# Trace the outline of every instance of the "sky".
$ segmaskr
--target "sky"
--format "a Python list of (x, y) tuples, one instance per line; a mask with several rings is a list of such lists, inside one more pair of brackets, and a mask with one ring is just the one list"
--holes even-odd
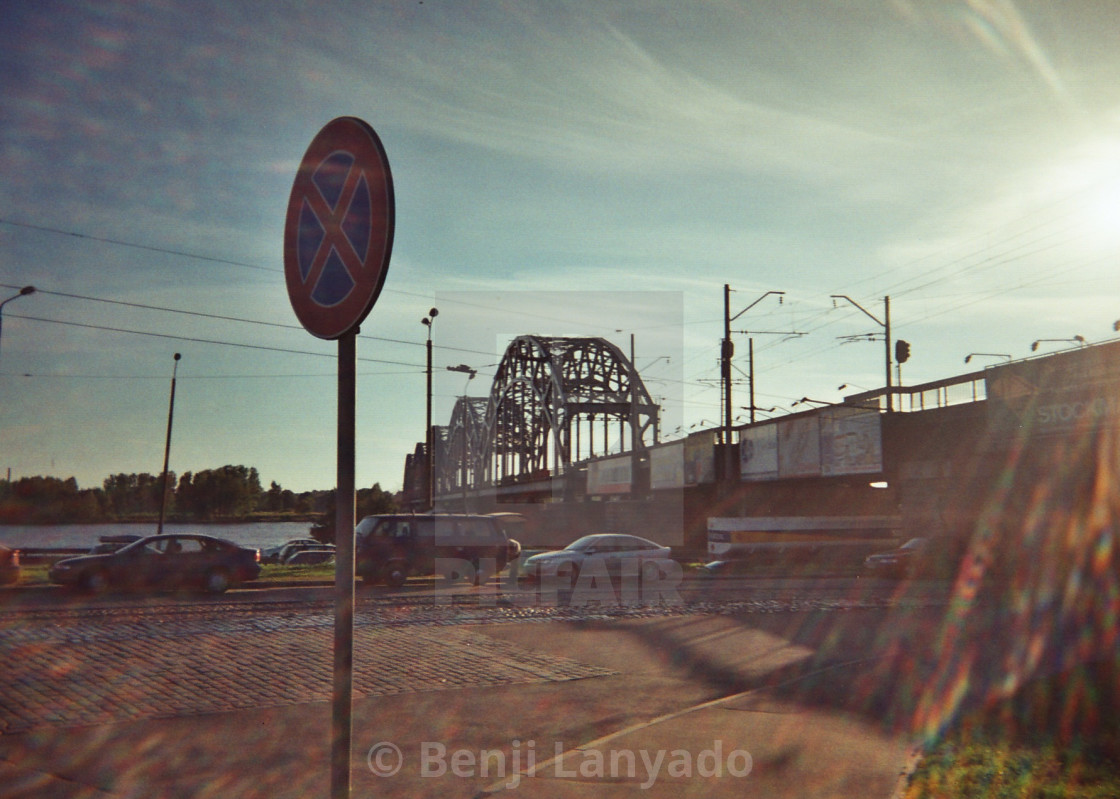
[[(884, 384), (883, 344), (844, 338), (883, 331), (845, 296), (881, 321), (889, 295), (893, 334), (912, 343), (901, 377), (906, 386), (948, 378), (983, 365), (1069, 347), (1075, 334), (1093, 343), (1111, 339), (1120, 312), (1120, 80), (1120, 3), (1073, 0), (719, 2), (563, 0), (318, 2), (6, 0), (0, 41), (0, 301), (33, 284), (39, 291), (4, 305), (0, 342), (0, 477), (57, 476), (96, 488), (111, 474), (161, 471), (175, 353), (179, 352), (170, 469), (179, 473), (242, 463), (294, 492), (335, 486), (337, 343), (312, 337), (294, 317), (283, 274), (284, 219), (296, 168), (317, 131), (337, 116), (358, 116), (377, 130), (391, 166), (396, 206), (393, 250), (384, 289), (357, 337), (356, 483), (400, 489), (405, 457), (424, 436), (426, 315), (433, 306), (433, 422), (446, 423), (458, 395), (485, 396), (507, 343), (518, 334), (603, 336), (634, 355), (670, 438), (720, 421), (719, 357), (725, 284), (730, 286), (736, 345), (734, 414), (747, 419), (747, 339), (754, 340), (756, 402), (771, 419), (805, 396), (825, 403)], [(461, 363), (479, 371), (474, 379), (445, 369)]]

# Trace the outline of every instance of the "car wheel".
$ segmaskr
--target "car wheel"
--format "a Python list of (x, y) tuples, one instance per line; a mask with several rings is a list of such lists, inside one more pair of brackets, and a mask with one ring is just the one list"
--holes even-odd
[(642, 578), (643, 582), (652, 582), (657, 581), (660, 577), (660, 568), (656, 562), (652, 561), (646, 561), (642, 567)]
[(387, 585), (393, 588), (399, 588), (405, 585), (407, 578), (407, 567), (403, 564), (396, 563), (387, 565), (384, 571), (384, 578)]
[(107, 575), (102, 571), (98, 569), (90, 572), (84, 576), (81, 582), (83, 589), (92, 594), (103, 594), (109, 589), (109, 581)]
[(207, 574), (205, 582), (205, 588), (208, 593), (213, 594), (222, 594), (229, 588), (231, 583), (229, 575), (224, 569), (214, 569)]

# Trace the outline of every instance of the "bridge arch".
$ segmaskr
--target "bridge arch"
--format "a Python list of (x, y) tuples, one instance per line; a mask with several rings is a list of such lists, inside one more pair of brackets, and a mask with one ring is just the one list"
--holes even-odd
[(508, 346), (497, 371), (487, 400), (484, 424), (479, 428), (469, 468), (474, 486), (491, 485), (565, 474), (573, 464), (594, 456), (644, 449), (658, 440), (658, 411), (632, 363), (613, 342), (597, 337), (545, 337), (528, 335), (515, 338)]

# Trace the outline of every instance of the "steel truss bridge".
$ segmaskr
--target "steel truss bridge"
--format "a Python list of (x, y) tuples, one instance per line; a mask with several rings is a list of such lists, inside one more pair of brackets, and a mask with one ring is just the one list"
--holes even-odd
[(442, 494), (474, 488), (540, 480), (566, 474), (573, 464), (612, 453), (641, 452), (659, 440), (659, 413), (633, 364), (616, 345), (602, 338), (545, 337), (528, 335), (515, 338), (508, 347), (499, 366), (488, 397), (462, 397), (457, 401), (448, 426), (436, 429), (435, 494)]

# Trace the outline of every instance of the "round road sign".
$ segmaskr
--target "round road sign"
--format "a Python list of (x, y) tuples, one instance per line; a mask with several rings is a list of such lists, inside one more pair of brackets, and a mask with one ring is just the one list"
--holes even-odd
[(376, 132), (364, 120), (342, 116), (329, 122), (313, 139), (299, 167), (289, 199), (284, 236), (284, 264), (289, 299), (301, 324), (315, 336), (335, 340), (357, 328), (377, 300), (386, 276), (392, 248), (394, 225), (394, 200), (391, 173), (386, 155)]

